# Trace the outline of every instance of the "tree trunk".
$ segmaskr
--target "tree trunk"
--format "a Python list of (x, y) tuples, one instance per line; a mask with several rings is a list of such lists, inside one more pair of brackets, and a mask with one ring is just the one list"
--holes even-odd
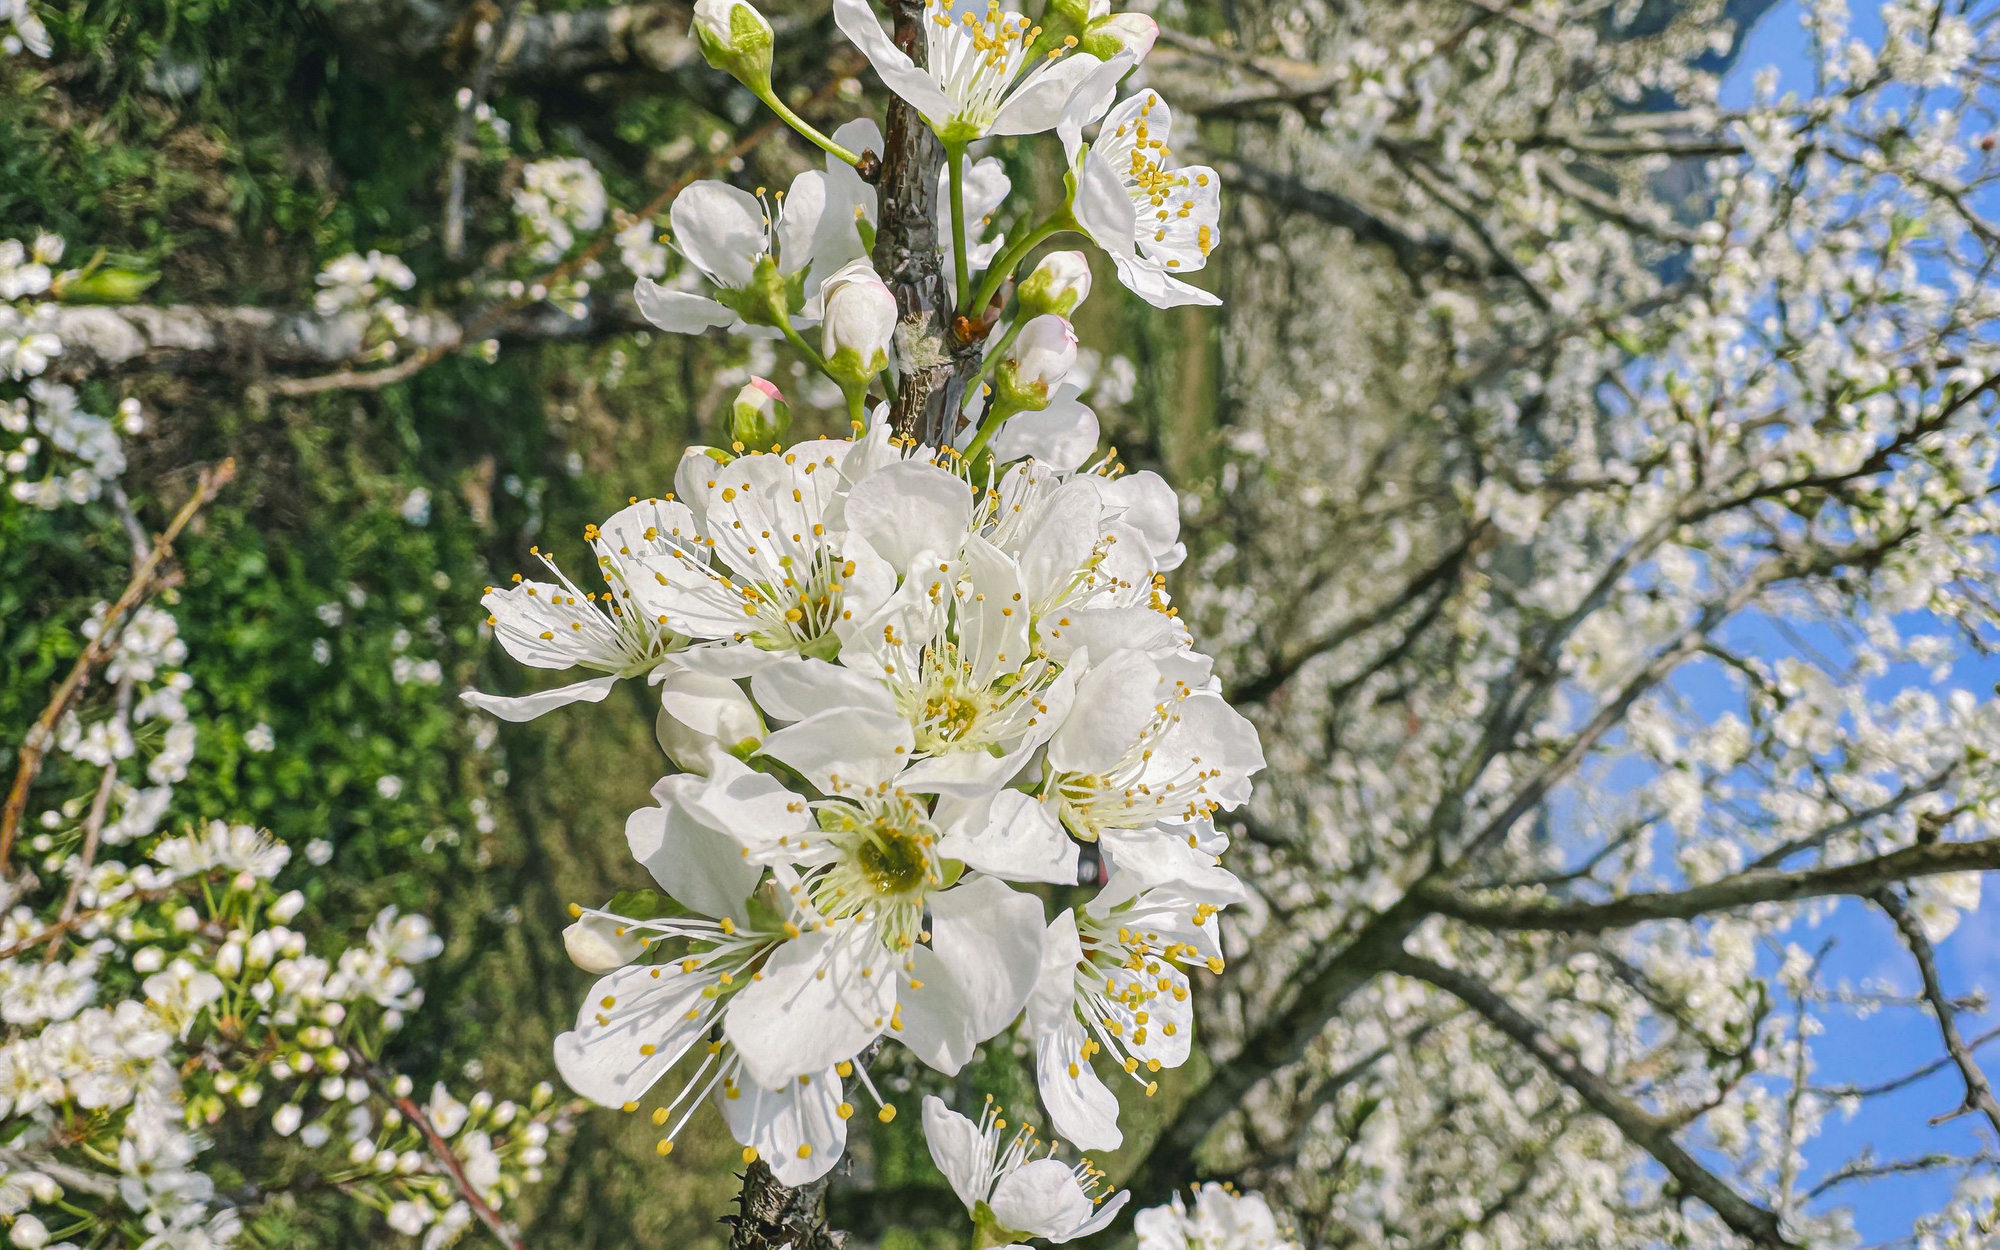
[(751, 1163), (745, 1172), (729, 1245), (731, 1250), (827, 1250), (841, 1250), (846, 1237), (827, 1227), (825, 1198), (832, 1174), (797, 1189), (779, 1184), (766, 1164), (760, 1160)]

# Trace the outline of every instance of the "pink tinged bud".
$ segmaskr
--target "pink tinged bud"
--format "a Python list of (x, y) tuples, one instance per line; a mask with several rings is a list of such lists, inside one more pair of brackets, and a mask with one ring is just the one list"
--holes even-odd
[(1039, 410), (1048, 404), (1050, 395), (1075, 364), (1078, 339), (1071, 324), (1062, 316), (1045, 314), (1028, 321), (1003, 360), (999, 372), (1004, 388), (1010, 392), (1008, 398), (1021, 407)]
[(864, 257), (844, 266), (823, 283), (824, 315), (822, 326), (822, 350), (832, 375), (844, 385), (863, 385), (886, 367), (897, 321), (896, 298)]
[(1045, 314), (1069, 315), (1087, 296), (1091, 288), (1091, 272), (1087, 258), (1082, 251), (1056, 251), (1046, 256), (1020, 285), (1018, 295), (1024, 316), (1035, 317)]
[(745, 447), (765, 448), (783, 441), (791, 425), (791, 412), (782, 394), (776, 386), (766, 379), (754, 377), (737, 392), (731, 405), (731, 439)]
[(1152, 17), (1141, 13), (1123, 12), (1091, 21), (1081, 44), (1083, 50), (1106, 61), (1122, 52), (1131, 54), (1138, 61), (1144, 61), (1158, 38), (1158, 25)]

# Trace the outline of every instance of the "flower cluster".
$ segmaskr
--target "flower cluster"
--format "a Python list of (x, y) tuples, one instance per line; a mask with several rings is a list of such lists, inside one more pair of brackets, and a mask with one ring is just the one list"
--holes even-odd
[(366, 322), (361, 332), (359, 360), (384, 360), (397, 355), (398, 341), (409, 338), (412, 328), (410, 312), (398, 300), (394, 293), (408, 291), (415, 285), (415, 275), (398, 257), (371, 250), (366, 256), (350, 252), (327, 263), (315, 279), (320, 289), (314, 296), (314, 309), (326, 317), (352, 317)]
[[(637, 501), (588, 532), (605, 590), (586, 592), (548, 560), (552, 581), (518, 579), (483, 599), (502, 646), (531, 666), (593, 668), (604, 675), (517, 699), (470, 693), (472, 703), (515, 720), (570, 702), (601, 700), (619, 677), (644, 674), (662, 689), (659, 739), (679, 768), (627, 822), (629, 847), (662, 889), (579, 912), (568, 941), (577, 963), (604, 974), (556, 1051), (565, 1079), (596, 1102), (634, 1107), (681, 1058), (703, 1050), (696, 1076), (655, 1117), (662, 1125), (712, 1087), (735, 1132), (785, 1179), (811, 1178), (831, 1166), (845, 1140), (845, 1081), (879, 1037), (896, 1038), (937, 1071), (953, 1073), (1025, 1011), (1049, 1119), (1062, 1136), (1090, 1150), (1118, 1146), (1117, 1100), (1097, 1074), (1097, 1055), (1151, 1091), (1151, 1074), (1187, 1060), (1194, 1025), (1187, 969), (1222, 968), (1216, 912), (1241, 897), (1212, 816), (1242, 803), (1263, 760), (1254, 731), (1222, 698), (1162, 587), (1181, 557), (1174, 494), (1157, 476), (1102, 463), (1079, 473), (1024, 459), (975, 487), (963, 456), (902, 443), (880, 423), (855, 440), (810, 440), (776, 452), (687, 452), (672, 497)], [(1088, 903), (1048, 918), (1030, 884), (1076, 885), (1085, 848), (1102, 887)]]
[(528, 241), (533, 261), (548, 264), (561, 260), (573, 247), (579, 233), (593, 232), (602, 224), (608, 209), (608, 198), (601, 176), (588, 160), (580, 158), (542, 160), (528, 164), (522, 169), (520, 186), (513, 193), (513, 204), (523, 234)]
[(1173, 1195), (1169, 1204), (1140, 1211), (1134, 1221), (1140, 1250), (1298, 1250), (1299, 1243), (1281, 1231), (1269, 1205), (1258, 1193), (1243, 1194), (1221, 1184), (1208, 1183), (1195, 1190), (1195, 1205), (1191, 1212), (1179, 1193)]

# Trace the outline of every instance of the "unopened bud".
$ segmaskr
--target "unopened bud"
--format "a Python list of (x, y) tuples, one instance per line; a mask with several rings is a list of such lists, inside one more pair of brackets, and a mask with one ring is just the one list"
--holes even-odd
[(1054, 391), (1073, 366), (1076, 358), (1077, 339), (1071, 324), (1061, 316), (1046, 314), (1028, 321), (1003, 358), (996, 373), (996, 384), (1000, 400), (1015, 410), (1038, 411), (1047, 407)]
[(822, 288), (825, 308), (822, 326), (822, 350), (832, 375), (844, 385), (864, 385), (886, 368), (897, 320), (897, 305), (893, 294), (865, 257), (852, 261), (827, 278)]
[(782, 394), (774, 384), (764, 378), (754, 377), (739, 390), (732, 403), (730, 432), (733, 440), (747, 448), (767, 448), (784, 440), (791, 426), (791, 411)]
[(1021, 316), (1030, 318), (1053, 314), (1068, 317), (1087, 296), (1091, 287), (1091, 271), (1085, 253), (1073, 250), (1053, 252), (1046, 256), (1018, 287)]
[(582, 970), (595, 974), (608, 973), (626, 965), (639, 956), (645, 948), (640, 936), (628, 928), (624, 934), (618, 933), (619, 923), (602, 917), (587, 916), (566, 927), (563, 932), (565, 949), (572, 962)]
[(679, 669), (669, 674), (662, 683), (662, 708), (656, 719), (656, 736), (669, 758), (685, 771), (706, 775), (710, 772), (709, 749), (715, 745), (740, 756), (756, 748), (767, 731), (754, 705), (735, 682), (721, 677)]
[(736, 78), (756, 94), (769, 94), (773, 46), (773, 27), (748, 0), (698, 0), (694, 7), (691, 34), (710, 65)]
[(1136, 62), (1144, 60), (1156, 42), (1159, 28), (1155, 19), (1143, 13), (1125, 12), (1096, 17), (1089, 22), (1080, 42), (1080, 50), (1107, 62), (1121, 53), (1130, 53)]

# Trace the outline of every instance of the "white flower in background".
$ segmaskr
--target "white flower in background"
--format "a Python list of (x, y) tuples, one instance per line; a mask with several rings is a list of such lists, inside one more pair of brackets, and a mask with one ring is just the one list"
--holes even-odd
[(0, 38), (0, 50), (11, 55), (20, 52), (23, 47), (39, 56), (46, 57), (51, 54), (52, 46), (46, 29), (32, 11), (27, 0), (0, 0), (0, 18), (8, 21), (13, 29), (9, 35)]
[(567, 158), (533, 162), (522, 168), (522, 185), (513, 193), (513, 204), (523, 230), (533, 244), (532, 258), (539, 263), (549, 264), (561, 260), (575, 245), (578, 233), (595, 231), (603, 223), (609, 204), (601, 176), (586, 158)]
[(1000, 1106), (988, 1097), (978, 1124), (951, 1110), (937, 1096), (925, 1096), (923, 1107), (925, 1137), (932, 1158), (980, 1229), (986, 1245), (1038, 1236), (1058, 1245), (1106, 1228), (1130, 1198), (1128, 1190), (1109, 1197), (1101, 1191), (1104, 1174), (1086, 1159), (1073, 1167), (1051, 1157), (1053, 1146), (1040, 1150), (1033, 1127), (1023, 1124), (1002, 1144), (1007, 1125)]
[(234, 873), (247, 873), (257, 879), (268, 880), (274, 877), (290, 859), (291, 849), (252, 826), (244, 824), (232, 825), (219, 820), (210, 822), (200, 833), (162, 841), (152, 850), (152, 858), (181, 876), (191, 876), (218, 869)]
[(986, 135), (1028, 135), (1054, 129), (1072, 92), (1102, 64), (1097, 57), (1061, 48), (1031, 65), (1029, 53), (1040, 30), (1026, 16), (1002, 10), (996, 0), (985, 5), (929, 0), (920, 19), (926, 38), (926, 68), (920, 68), (888, 38), (866, 0), (835, 0), (836, 25), (861, 50), (889, 88), (915, 108), (946, 145), (959, 148)]
[(546, 552), (533, 548), (558, 581), (529, 581), (517, 575), (507, 588), (487, 587), (481, 601), (497, 639), (515, 660), (544, 669), (586, 668), (606, 675), (516, 698), (466, 691), (461, 696), (466, 702), (507, 721), (526, 721), (573, 702), (604, 700), (618, 679), (653, 671), (682, 641), (651, 603), (657, 573), (641, 554), (666, 541), (686, 522), (686, 507), (666, 501), (635, 501), (599, 526), (586, 526), (584, 538), (592, 544), (606, 589), (603, 593), (581, 591)]
[[(58, 236), (43, 234), (37, 236), (31, 248), (17, 239), (0, 240), (0, 299), (13, 300), (44, 293), (49, 290), (54, 277), (52, 266), (60, 260), (64, 250), (64, 243)], [(14, 9), (15, 15), (26, 13), (25, 5)], [(8, 9), (0, 5), (0, 16), (7, 16)]]
[(1197, 1191), (1194, 1211), (1190, 1212), (1179, 1192), (1173, 1195), (1169, 1204), (1142, 1210), (1135, 1216), (1134, 1229), (1138, 1239), (1138, 1250), (1299, 1250), (1299, 1243), (1281, 1231), (1267, 1202), (1258, 1194), (1239, 1194), (1221, 1184), (1207, 1183)]
[(314, 297), (315, 309), (325, 316), (370, 309), (390, 290), (407, 291), (415, 285), (415, 275), (398, 257), (371, 250), (365, 258), (357, 253), (349, 253), (328, 262), (316, 277), (316, 283), (321, 289)]
[(1172, 112), (1156, 92), (1145, 90), (1126, 98), (1107, 114), (1096, 142), (1083, 145), (1080, 126), (1065, 125), (1062, 136), (1077, 185), (1072, 210), (1079, 227), (1112, 259), (1122, 283), (1155, 307), (1220, 303), (1219, 298), (1174, 277), (1202, 268), (1219, 239), (1220, 179), (1207, 166), (1175, 166), (1169, 146)]
[(246, 749), (255, 753), (267, 753), (275, 749), (275, 736), (270, 724), (260, 721), (244, 734), (243, 742)]
[(657, 237), (657, 230), (650, 220), (638, 219), (623, 227), (614, 238), (619, 249), (621, 262), (627, 271), (640, 278), (657, 279), (666, 272), (669, 256), (668, 248)]

